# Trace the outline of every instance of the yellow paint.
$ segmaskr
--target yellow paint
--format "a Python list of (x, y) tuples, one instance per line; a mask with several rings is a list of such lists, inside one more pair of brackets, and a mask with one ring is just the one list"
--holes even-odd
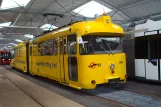
[[(76, 34), (77, 38), (77, 42), (78, 41), (78, 37), (83, 36), (89, 35), (110, 36), (118, 36), (123, 37), (124, 33), (123, 29), (119, 26), (115, 24), (112, 23), (110, 17), (108, 16), (102, 16), (95, 19), (97, 20), (89, 21), (79, 22), (63, 28), (56, 30), (34, 39), (35, 40), (29, 41), (29, 51), (28, 54), (30, 54), (31, 49), (30, 47), (32, 47), (32, 55), (29, 55), (29, 73), (49, 78), (58, 81), (63, 84), (79, 89), (94, 89), (98, 83), (99, 84), (101, 84), (108, 83), (110, 78), (111, 79), (120, 78), (120, 80), (126, 81), (125, 74), (126, 76), (126, 64), (125, 55), (124, 53), (110, 54), (111, 55), (107, 54), (85, 55), (80, 55), (79, 52), (79, 46), (77, 43), (77, 54), (75, 55), (60, 55), (60, 45), (58, 45), (58, 54), (57, 56), (51, 55), (53, 56), (43, 56), (35, 55), (35, 53), (37, 53), (38, 48), (37, 44), (44, 41), (51, 40), (55, 38), (59, 40), (60, 36), (65, 38), (69, 35), (74, 34)], [(73, 56), (77, 58), (78, 68), (78, 81), (73, 81), (69, 79), (68, 66), (68, 57), (70, 57)], [(23, 56), (14, 58), (14, 67), (23, 71), (27, 71), (26, 58), (26, 47), (25, 43), (21, 43), (14, 49), (18, 48), (23, 47)], [(111, 64), (115, 64), (115, 67), (114, 72), (113, 74), (110, 68), (110, 67)], [(94, 63), (99, 64), (93, 68), (89, 67), (91, 63)], [(96, 83), (96, 84), (92, 84), (91, 81), (95, 79)], [(25, 63), (24, 64), (18, 63), (20, 61), (24, 61)], [(42, 64), (43, 62), (46, 66), (37, 66)], [(52, 65), (56, 64), (56, 67), (51, 67)], [(64, 61), (63, 63), (63, 59), (64, 57)], [(25, 65), (25, 70), (24, 68)]]
[(27, 68), (26, 57), (26, 44), (25, 43), (21, 43), (17, 46), (16, 46), (14, 50), (17, 50), (15, 49), (20, 50), (17, 54), (15, 51), (14, 55), (15, 53), (14, 57), (15, 56), (13, 61), (11, 61), (15, 64), (13, 66), (18, 69), (22, 70), (23, 72), (27, 72)]

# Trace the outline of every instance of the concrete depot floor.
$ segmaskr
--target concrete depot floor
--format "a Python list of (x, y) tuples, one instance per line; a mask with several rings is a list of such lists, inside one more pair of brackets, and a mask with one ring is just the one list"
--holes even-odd
[[(46, 88), (47, 89), (59, 94), (60, 95), (65, 97), (76, 102), (85, 106), (92, 107), (122, 107), (123, 105), (117, 103), (104, 99), (103, 99), (90, 95), (84, 93), (79, 90), (74, 89), (60, 84), (56, 82), (55, 81), (40, 77), (36, 76), (32, 76), (27, 74), (24, 74), (16, 70), (10, 68), (10, 66), (4, 65), (2, 66), (0, 66), (1, 67), (2, 67), (8, 70), (9, 71), (14, 73), (35, 83), (41, 86)], [(9, 106), (5, 106), (3, 107), (7, 107)], [(55, 107), (54, 105), (53, 107)]]
[(84, 107), (84, 106), (79, 104), (60, 95), (52, 91), (48, 90), (47, 89), (36, 84), (9, 71), (1, 67), (0, 68), (0, 106), (3, 107), (65, 107)]
[(22, 107), (31, 107), (32, 104), (32, 107), (41, 107), (41, 105), (40, 105), (28, 96), (18, 88), (14, 85), (2, 75), (0, 73), (0, 107), (19, 107), (17, 106)]

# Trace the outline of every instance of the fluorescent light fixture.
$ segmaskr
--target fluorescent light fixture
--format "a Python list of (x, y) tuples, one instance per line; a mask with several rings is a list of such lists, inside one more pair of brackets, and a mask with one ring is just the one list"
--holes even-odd
[(7, 45), (9, 46), (6, 47), (11, 48), (12, 46)]
[(13, 43), (8, 43), (11, 45), (17, 46), (17, 44)]
[[(51, 26), (51, 24), (44, 24), (43, 26), (40, 27), (42, 30), (46, 31), (46, 30), (49, 30), (49, 29), (52, 30), (58, 28), (59, 27), (53, 26), (53, 25)], [(50, 28), (51, 27), (51, 28)]]
[(23, 42), (23, 41), (19, 39), (15, 39), (16, 42)]
[(113, 11), (111, 9), (106, 7), (99, 3), (95, 1), (91, 1), (79, 7), (72, 11), (74, 11), (74, 12), (86, 17), (90, 17), (91, 18), (95, 17), (95, 15), (100, 15), (104, 13), (104, 12), (107, 13)]
[[(10, 22), (6, 22), (4, 23), (0, 23), (0, 26), (8, 26), (12, 23)], [(2, 27), (0, 27), (0, 28), (4, 28)]]
[(3, 0), (1, 7), (1, 9), (6, 9), (20, 7), (18, 6), (24, 7), (28, 4), (30, 0)]
[(28, 38), (33, 38), (33, 35), (27, 34), (23, 35)]

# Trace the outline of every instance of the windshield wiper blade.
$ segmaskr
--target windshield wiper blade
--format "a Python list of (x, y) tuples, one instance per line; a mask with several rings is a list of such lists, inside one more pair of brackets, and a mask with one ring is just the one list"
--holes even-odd
[(103, 39), (100, 40), (106, 45), (104, 46), (107, 46), (110, 50), (113, 55), (114, 53), (110, 47), (110, 45), (109, 47)]
[(110, 52), (109, 52), (102, 46), (96, 42), (97, 45), (103, 49), (108, 52), (109, 56), (110, 54)]
[[(122, 40), (118, 43), (120, 44), (116, 47), (115, 51), (119, 46), (123, 44), (123, 40)], [(121, 51), (123, 51), (123, 47), (121, 46)]]

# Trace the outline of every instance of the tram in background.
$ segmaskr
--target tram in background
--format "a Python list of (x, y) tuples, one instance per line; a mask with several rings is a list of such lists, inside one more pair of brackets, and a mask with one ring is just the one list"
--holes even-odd
[(6, 64), (10, 64), (11, 58), (11, 52), (8, 50), (0, 50), (0, 64), (2, 65)]
[(119, 25), (113, 24), (109, 16), (101, 16), (93, 20), (89, 21), (77, 22), (73, 24), (59, 28), (47, 33), (28, 41), (29, 42), (24, 42), (17, 45), (14, 49), (14, 58), (11, 63), (10, 66), (20, 70), (24, 72), (28, 72), (33, 75), (37, 75), (58, 81), (62, 84), (79, 89), (93, 89), (99, 84), (104, 84), (112, 82), (117, 83), (126, 83), (126, 61), (125, 54), (122, 50), (122, 44), (121, 39), (124, 35), (124, 31)]

